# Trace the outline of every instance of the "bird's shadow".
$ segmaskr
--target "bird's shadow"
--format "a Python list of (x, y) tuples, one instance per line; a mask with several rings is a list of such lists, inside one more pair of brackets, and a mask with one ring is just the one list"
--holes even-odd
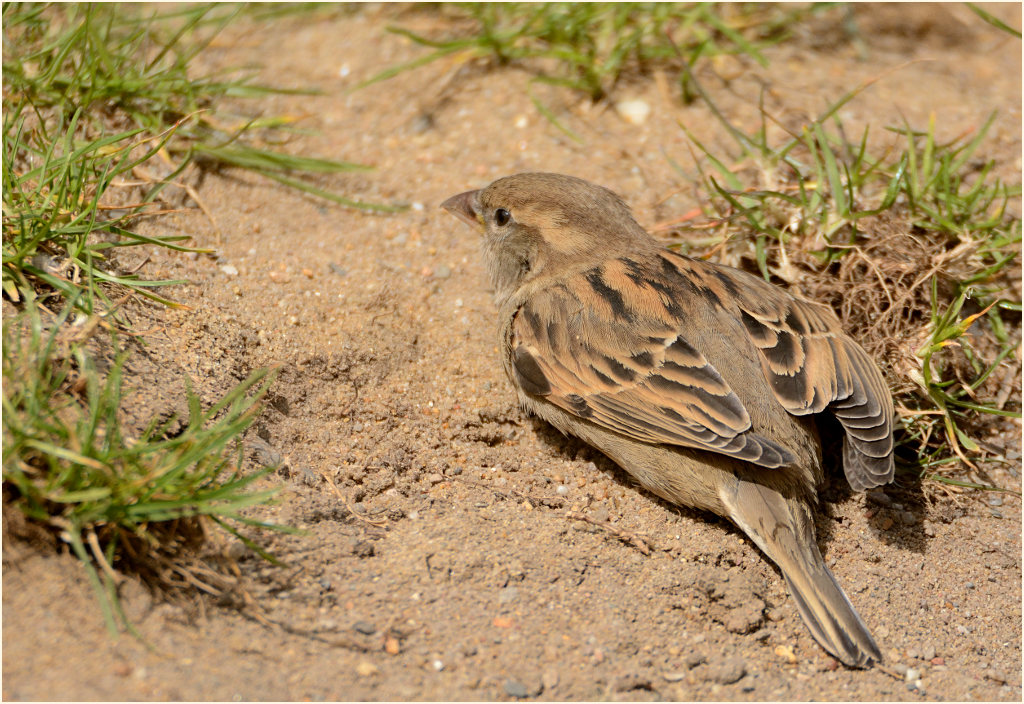
[[(897, 475), (896, 481), (880, 490), (874, 490), (870, 499), (865, 501), (862, 510), (870, 512), (868, 524), (873, 534), (886, 543), (922, 555), (926, 550), (927, 537), (920, 528), (927, 509), (919, 475), (911, 473)], [(545, 421), (532, 416), (530, 420), (538, 438), (556, 454), (572, 460), (583, 459), (593, 462), (599, 469), (609, 472), (619, 485), (642, 493), (672, 513), (718, 525), (730, 532), (743, 537), (748, 544), (757, 549), (747, 536), (728, 520), (708, 512), (671, 503), (644, 489), (623, 469), (602, 453), (576, 438), (564, 435)], [(842, 471), (842, 428), (835, 419), (821, 418), (819, 422), (823, 443), (823, 467), (827, 481), (819, 492), (820, 503), (815, 522), (817, 541), (823, 557), (827, 560), (827, 546), (831, 543), (834, 530), (846, 521), (836, 514), (832, 505), (855, 497)], [(913, 524), (903, 518), (906, 513), (914, 516)]]
[[(868, 525), (874, 537), (889, 545), (918, 554), (926, 553), (928, 538), (921, 527), (928, 513), (928, 503), (924, 495), (920, 474), (913, 472), (901, 472), (898, 454), (894, 482), (870, 491), (866, 494), (862, 510), (869, 514)], [(822, 442), (822, 462), (827, 484), (818, 492), (821, 500), (820, 513), (828, 519), (817, 522), (819, 544), (830, 541), (832, 532), (843, 519), (835, 516), (834, 505), (857, 497), (845, 477), (842, 465), (844, 431), (836, 419), (822, 414), (816, 418)]]

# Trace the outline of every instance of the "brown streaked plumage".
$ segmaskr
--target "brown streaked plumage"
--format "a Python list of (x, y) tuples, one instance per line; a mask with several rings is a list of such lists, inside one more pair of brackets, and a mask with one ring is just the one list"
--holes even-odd
[(626, 204), (611, 191), (576, 178), (556, 174), (526, 173), (500, 179), (485, 188), (452, 197), (441, 206), (471, 225), (484, 227), (483, 249), (500, 314), (504, 367), (524, 406), (565, 433), (575, 435), (607, 454), (649, 490), (668, 500), (729, 517), (780, 567), (806, 625), (823, 648), (849, 666), (865, 666), (882, 658), (875, 642), (823, 561), (814, 538), (813, 514), (823, 474), (814, 414), (831, 413), (844, 427), (844, 471), (851, 486), (858, 491), (888, 483), (893, 477), (892, 400), (880, 372), (863, 349), (843, 332), (829, 308), (795, 297), (757, 277), (735, 269), (678, 255), (662, 247), (635, 222)]

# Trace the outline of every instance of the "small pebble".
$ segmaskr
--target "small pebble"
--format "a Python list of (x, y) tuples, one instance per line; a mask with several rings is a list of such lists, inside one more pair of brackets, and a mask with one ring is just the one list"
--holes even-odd
[(411, 123), (412, 132), (419, 134), (435, 128), (435, 121), (432, 115), (428, 113), (421, 113), (415, 117)]
[(432, 473), (427, 475), (427, 479), (428, 483), (433, 484), (431, 485), (440, 483), (444, 481), (444, 476), (440, 474), (436, 473)]
[(866, 497), (868, 501), (884, 507), (888, 507), (892, 505), (892, 499), (883, 491), (875, 491), (867, 493)]
[(881, 530), (888, 530), (894, 525), (894, 521), (890, 517), (886, 517), (881, 520), (879, 526)]
[(774, 653), (778, 656), (784, 659), (791, 664), (795, 664), (797, 662), (797, 658), (793, 650), (792, 646), (786, 645), (779, 645), (774, 648)]
[(915, 668), (908, 668), (904, 674), (904, 678), (906, 682), (911, 683), (917, 681), (920, 677), (920, 671)]
[(699, 653), (689, 653), (684, 659), (684, 664), (687, 668), (692, 669), (698, 665), (706, 662), (706, 655)]
[(616, 678), (613, 687), (614, 691), (619, 692), (628, 692), (640, 690), (652, 691), (652, 684), (650, 679), (636, 673), (629, 673)]
[(425, 207), (422, 202), (415, 201), (411, 205), (412, 210), (417, 211), (415, 212), (420, 212), (424, 211)]
[(376, 629), (375, 625), (367, 621), (360, 620), (355, 622), (353, 625), (353, 629), (358, 632), (365, 635), (371, 635), (375, 633)]
[(510, 696), (518, 698), (525, 698), (529, 696), (527, 688), (523, 683), (513, 679), (509, 679), (504, 684), (504, 691)]
[(965, 584), (967, 589), (975, 589), (976, 587), (975, 583), (970, 581)]
[(359, 676), (368, 677), (378, 673), (379, 669), (372, 663), (367, 661), (360, 661), (356, 666), (356, 672)]
[(903, 511), (900, 515), (901, 520), (904, 524), (909, 526), (915, 524), (917, 520), (915, 515), (909, 511)]
[(618, 102), (615, 106), (615, 110), (624, 120), (630, 124), (639, 126), (645, 123), (651, 112), (651, 107), (647, 102), (641, 99), (632, 99)]
[(249, 554), (249, 548), (241, 540), (235, 540), (230, 543), (227, 549), (228, 557), (234, 560), (240, 560)]
[(434, 670), (439, 672), (443, 670), (445, 666), (443, 662), (439, 658), (432, 661), (432, 666)]
[(451, 274), (451, 268), (445, 265), (441, 265), (437, 267), (434, 273), (437, 278), (444, 279), (449, 278)]
[(346, 276), (348, 272), (346, 269), (337, 264), (333, 263), (329, 263), (329, 269), (335, 274), (339, 276)]
[(559, 485), (556, 489), (556, 493), (561, 496), (566, 496), (569, 492), (569, 487), (565, 485)]
[(933, 660), (936, 656), (936, 650), (933, 644), (925, 644), (922, 648), (921, 657), (925, 660), (929, 661)]
[(515, 587), (506, 587), (499, 591), (498, 600), (500, 604), (508, 604), (519, 598), (519, 590)]
[(337, 620), (332, 618), (325, 618), (317, 620), (315, 630), (320, 631), (337, 631), (339, 627)]
[(364, 540), (357, 540), (352, 547), (352, 553), (358, 557), (363, 558), (368, 558), (375, 555), (375, 548), (372, 542)]
[(721, 684), (731, 684), (736, 682), (743, 678), (746, 674), (746, 663), (742, 658), (734, 657), (730, 657), (709, 666), (707, 675), (708, 679)]
[(994, 495), (990, 497), (989, 502), (988, 502), (990, 506), (1003, 506), (1003, 498), (998, 495)]
[(220, 267), (222, 272), (229, 277), (233, 277), (238, 275), (239, 273), (238, 269), (234, 265), (226, 264)]
[(541, 682), (544, 690), (549, 691), (553, 689), (558, 685), (560, 677), (558, 670), (554, 668), (547, 668), (542, 672)]

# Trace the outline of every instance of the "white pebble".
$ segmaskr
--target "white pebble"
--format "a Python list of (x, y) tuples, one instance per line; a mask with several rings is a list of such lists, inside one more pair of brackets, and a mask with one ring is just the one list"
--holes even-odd
[(233, 265), (229, 264), (226, 264), (220, 267), (222, 272), (228, 276), (231, 277), (237, 276), (239, 273), (237, 268)]
[(350, 73), (351, 70), (349, 65), (346, 63), (342, 64), (339, 70), (339, 77), (343, 78), (347, 77)]
[(520, 129), (525, 128), (528, 124), (528, 118), (524, 115), (520, 115), (515, 118), (514, 126)]
[(425, 205), (421, 202), (413, 202), (411, 205), (412, 210), (419, 212), (423, 212)]
[(651, 109), (650, 105), (645, 101), (641, 99), (632, 99), (618, 102), (615, 106), (616, 112), (627, 122), (634, 125), (642, 125), (650, 115)]
[(559, 485), (556, 489), (556, 493), (561, 496), (566, 496), (569, 492), (568, 486), (564, 485)]

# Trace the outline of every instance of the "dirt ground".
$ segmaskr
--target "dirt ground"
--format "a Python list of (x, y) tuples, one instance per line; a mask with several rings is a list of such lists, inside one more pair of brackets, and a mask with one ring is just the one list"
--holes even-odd
[[(241, 700), (508, 700), (519, 698), (590, 700), (1021, 700), (1021, 507), (1019, 495), (924, 491), (903, 478), (876, 503), (834, 488), (827, 495), (838, 500), (817, 527), (823, 554), (883, 649), (887, 667), (855, 672), (839, 666), (810, 639), (778, 573), (745, 537), (723, 520), (668, 505), (638, 489), (611, 462), (521, 413), (497, 357), (495, 316), (473, 232), (437, 208), (446, 197), (518, 171), (545, 170), (578, 175), (622, 193), (645, 226), (675, 218), (696, 206), (695, 194), (665, 157), (692, 164), (681, 122), (719, 153), (730, 143), (703, 103), (683, 106), (656, 76), (637, 79), (616, 95), (647, 100), (653, 111), (643, 126), (628, 124), (612, 109), (542, 85), (533, 89), (585, 142), (574, 143), (538, 114), (525, 90), (530, 74), (443, 60), (351, 94), (348, 89), (383, 68), (421, 55), (422, 49), (384, 30), (392, 21), (424, 32), (439, 28), (431, 12), (362, 6), (347, 15), (300, 17), (228, 30), (202, 58), (204, 68), (259, 64), (263, 81), (284, 87), (320, 86), (324, 95), (268, 97), (264, 112), (301, 116), (309, 129), (288, 147), (298, 153), (372, 163), (377, 170), (323, 183), (367, 200), (412, 203), (399, 215), (364, 214), (315, 200), (243, 172), (212, 174), (196, 185), (208, 215), (195, 208), (148, 223), (150, 233), (186, 232), (217, 256), (155, 252), (144, 270), (148, 276), (190, 279), (176, 294), (189, 311), (137, 310), (136, 326), (153, 331), (130, 365), (140, 415), (180, 410), (185, 374), (210, 402), (258, 366), (281, 368), (266, 409), (249, 437), (250, 461), (280, 458), (284, 466), (264, 483), (281, 487), (280, 500), (257, 515), (303, 528), (305, 535), (266, 534), (265, 543), (288, 567), (276, 568), (226, 542), (255, 605), (241, 609), (208, 601), (200, 611), (157, 601), (131, 579), (122, 586), (126, 609), (146, 641), (110, 636), (77, 560), (5, 543), (3, 569), (3, 696), (5, 700), (162, 699)], [(842, 112), (852, 135), (868, 122), (880, 143), (896, 143), (881, 127), (907, 121), (923, 129), (933, 113), (943, 140), (979, 127), (994, 108), (1000, 111), (983, 151), (1010, 180), (1021, 178), (1021, 43), (983, 23), (962, 5), (855, 7), (863, 44), (850, 41), (834, 18), (797, 31), (792, 41), (765, 51), (771, 66), (727, 58), (701, 77), (729, 118), (748, 129), (758, 125), (757, 99), (763, 86), (767, 110), (797, 128), (861, 81), (884, 76)], [(989, 471), (987, 481), (1020, 492), (1019, 470)], [(989, 8), (1020, 28), (1019, 4)], [(1019, 443), (1020, 423), (1008, 422), (1006, 442)], [(907, 667), (917, 671), (920, 686), (904, 681)]]

